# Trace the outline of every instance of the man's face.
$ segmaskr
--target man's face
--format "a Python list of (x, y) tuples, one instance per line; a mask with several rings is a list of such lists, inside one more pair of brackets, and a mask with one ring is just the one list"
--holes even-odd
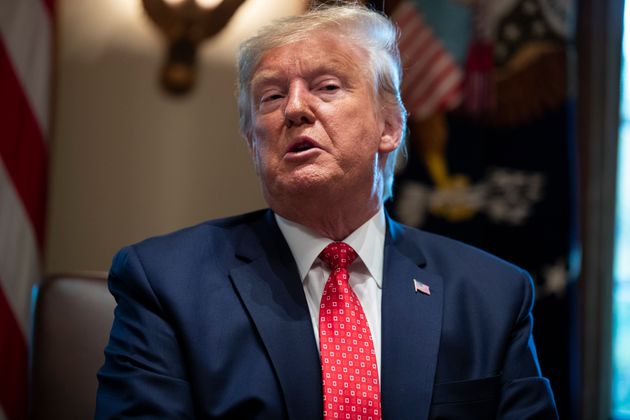
[(365, 66), (367, 62), (366, 53), (343, 38), (323, 32), (316, 32), (304, 40), (273, 49), (264, 54), (254, 73), (251, 88), (253, 130), (248, 139), (258, 175), (261, 179), (265, 197), (273, 209), (274, 200), (282, 200), (293, 194), (313, 193), (335, 190), (346, 191), (350, 194), (380, 194), (379, 179), (387, 153), (397, 148), (401, 128), (397, 118), (388, 118), (376, 101), (374, 83)]

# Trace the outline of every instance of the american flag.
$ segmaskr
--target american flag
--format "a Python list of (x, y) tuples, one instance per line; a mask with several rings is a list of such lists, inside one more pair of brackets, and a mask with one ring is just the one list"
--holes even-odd
[(425, 284), (414, 279), (413, 282), (414, 284), (414, 288), (415, 292), (419, 292), (426, 295), (430, 296), (431, 295), (430, 288), (429, 286)]
[(49, 107), (54, 0), (0, 0), (0, 420), (27, 419), (27, 392), (29, 304), (32, 284), (39, 279), (43, 244), (47, 172), (49, 127), (48, 120)]
[(463, 72), (439, 39), (435, 36), (432, 29), (424, 20), (417, 8), (409, 1), (402, 1), (396, 8), (392, 14), (392, 20), (398, 25), (400, 32), (399, 46), (404, 74), (401, 90), (403, 99), (411, 117), (416, 120), (422, 120), (438, 112), (454, 109), (462, 102), (463, 78)]

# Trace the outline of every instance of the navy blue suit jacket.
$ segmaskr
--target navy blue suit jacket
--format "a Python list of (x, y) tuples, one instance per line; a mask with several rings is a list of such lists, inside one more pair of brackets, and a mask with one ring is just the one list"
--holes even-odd
[[(269, 209), (240, 216), (206, 223), (165, 236), (150, 239), (122, 250), (115, 257), (110, 275), (110, 290), (118, 302), (104, 365), (98, 373), (99, 384), (96, 418), (155, 418), (322, 419), (321, 366), (306, 301), (295, 261)], [(382, 294), (382, 351), (381, 370), (382, 410), (384, 419), (489, 419), (557, 418), (548, 381), (541, 377), (531, 336), (533, 289), (532, 281), (524, 271), (467, 245), (398, 224), (388, 218), (384, 257), (384, 276)], [(430, 296), (414, 291), (414, 278), (430, 286)]]

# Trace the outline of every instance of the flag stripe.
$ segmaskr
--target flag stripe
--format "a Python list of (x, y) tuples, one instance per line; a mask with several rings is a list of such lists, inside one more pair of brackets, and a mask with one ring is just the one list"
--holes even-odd
[(453, 109), (456, 105), (461, 103), (463, 99), (463, 92), (461, 84), (461, 80), (459, 85), (454, 85), (451, 89), (449, 93), (443, 98), (442, 102), (437, 106), (442, 109)]
[(411, 23), (416, 14), (417, 14), (413, 5), (409, 2), (403, 2), (398, 5), (394, 11), (391, 16), (392, 20), (396, 22), (400, 28), (405, 27)]
[[(448, 104), (445, 99), (453, 99), (451, 91), (455, 89), (461, 92), (462, 78), (458, 75), (450, 73), (445, 73), (440, 77), (445, 80), (439, 82), (434, 92), (428, 93), (424, 96), (418, 98), (414, 103), (410, 112), (416, 112), (417, 116), (426, 117), (437, 110), (441, 110), (440, 104)], [(461, 103), (461, 95), (459, 95), (460, 100), (457, 104)]]
[(404, 90), (414, 90), (416, 85), (419, 83), (427, 83), (426, 77), (429, 72), (434, 71), (433, 69), (438, 66), (442, 66), (450, 64), (443, 59), (444, 55), (443, 51), (436, 44), (432, 44), (432, 46), (425, 51), (418, 59), (415, 63), (412, 63), (401, 88)]
[(0, 420), (23, 420), (27, 418), (27, 399), (29, 312), (31, 287), (40, 277), (41, 252), (43, 244), (47, 177), (49, 92), (51, 63), (52, 26), (55, 0), (2, 0), (0, 10)]
[(0, 13), (0, 30), (5, 46), (5, 55), (9, 57), (21, 86), (25, 92), (30, 106), (43, 133), (48, 133), (49, 84), (50, 80), (51, 56), (51, 23), (49, 14), (41, 0), (3, 0), (3, 6)]
[(463, 73), (453, 58), (433, 32), (430, 26), (426, 24), (421, 14), (411, 2), (405, 0), (397, 6), (392, 16), (399, 26), (401, 33), (399, 45), (403, 66), (405, 73), (402, 85), (402, 92), (403, 98), (413, 118), (418, 119), (423, 119), (436, 112), (454, 108), (461, 103), (462, 93), (453, 93), (454, 89), (461, 91), (462, 85)]
[(413, 51), (421, 44), (429, 40), (432, 36), (432, 32), (422, 19), (418, 16), (406, 26), (399, 26), (405, 30), (401, 32), (399, 44), (399, 49), (406, 51)]
[(434, 39), (430, 30), (425, 28), (412, 38), (404, 49), (401, 49), (401, 58), (405, 63), (407, 65), (412, 65), (416, 63), (419, 58), (422, 58), (423, 54), (435, 44)]
[(30, 291), (31, 285), (40, 278), (40, 260), (37, 243), (33, 229), (2, 162), (0, 162), (0, 232), (3, 232), (0, 236), (0, 288), (12, 309), (23, 331), (28, 331)]
[[(440, 96), (443, 90), (442, 83), (448, 84), (449, 88), (454, 82), (462, 81), (461, 73), (455, 68), (451, 66), (444, 60), (436, 60), (436, 64), (428, 68), (419, 76), (417, 81), (407, 89), (405, 91), (406, 98), (411, 102), (415, 102), (419, 96)], [(449, 77), (454, 80), (448, 80)]]
[(419, 33), (410, 43), (406, 49), (401, 49), (401, 60), (405, 68), (412, 67), (418, 63), (418, 60), (422, 58), (426, 52), (431, 50), (431, 48), (434, 44), (432, 38), (431, 32), (426, 30)]
[(0, 290), (0, 335), (2, 339), (0, 347), (0, 404), (7, 419), (12, 420), (27, 419), (27, 405), (26, 401), (27, 393), (27, 348), (25, 339), (5, 297)]
[(24, 93), (20, 88), (19, 82), (3, 44), (0, 39), (0, 90), (3, 94), (0, 98), (0, 126), (3, 130), (0, 139), (0, 156), (15, 187), (33, 226), (40, 249), (43, 242), (43, 229), (45, 205), (45, 181), (47, 169), (47, 152), (42, 133), (38, 126)]

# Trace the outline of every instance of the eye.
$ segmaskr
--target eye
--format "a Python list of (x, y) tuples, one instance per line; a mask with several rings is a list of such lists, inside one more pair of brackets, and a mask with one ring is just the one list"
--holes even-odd
[(283, 96), (281, 94), (277, 93), (271, 93), (262, 96), (260, 101), (261, 103), (275, 101), (273, 100), (281, 99)]
[(329, 82), (320, 87), (319, 89), (323, 91), (330, 92), (340, 89), (340, 86), (335, 83)]

